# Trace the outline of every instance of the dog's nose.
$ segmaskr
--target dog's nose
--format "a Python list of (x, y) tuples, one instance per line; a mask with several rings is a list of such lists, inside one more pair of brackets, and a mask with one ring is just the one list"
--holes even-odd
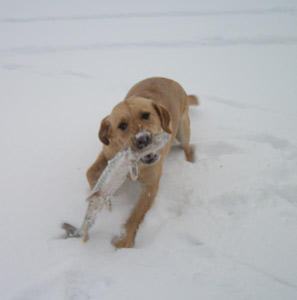
[(134, 139), (134, 143), (137, 149), (141, 150), (148, 146), (148, 145), (152, 143), (152, 141), (151, 134), (149, 132), (145, 131), (140, 131), (142, 132), (137, 133)]

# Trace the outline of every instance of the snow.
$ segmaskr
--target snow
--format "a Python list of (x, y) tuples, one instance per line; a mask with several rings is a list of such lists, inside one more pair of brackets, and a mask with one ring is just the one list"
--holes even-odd
[[(297, 133), (297, 58), (297, 6), (295, 0), (247, 1), (124, 1), (49, 1), (12, 1), (0, 2), (0, 135), (1, 147), (0, 166), (1, 197), (0, 224), (2, 231), (0, 254), (0, 298), (17, 300), (54, 299), (224, 299), (297, 299)], [(190, 110), (193, 145), (197, 162), (193, 164), (186, 162), (182, 150), (175, 144), (166, 160), (156, 201), (139, 228), (134, 249), (115, 250), (110, 243), (113, 237), (121, 233), (121, 228), (135, 204), (140, 190), (136, 183), (127, 181), (113, 199), (113, 213), (104, 210), (99, 214), (88, 243), (84, 245), (80, 239), (58, 239), (64, 233), (59, 226), (63, 221), (79, 226), (88, 205), (84, 201), (90, 191), (84, 174), (102, 148), (97, 136), (100, 122), (123, 97), (134, 83), (151, 76), (164, 76), (178, 81), (189, 94), (198, 94), (201, 105)]]

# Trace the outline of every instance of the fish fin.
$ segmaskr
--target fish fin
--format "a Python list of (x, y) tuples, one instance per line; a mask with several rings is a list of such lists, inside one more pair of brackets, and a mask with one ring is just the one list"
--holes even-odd
[(112, 203), (111, 198), (110, 196), (106, 196), (104, 199), (104, 203), (107, 208), (111, 214), (112, 211)]
[(129, 172), (130, 170), (131, 179), (134, 181), (136, 181), (138, 177), (138, 168), (136, 160), (135, 162), (134, 162), (130, 165), (130, 169)]
[(91, 195), (86, 198), (86, 200), (87, 202), (91, 200), (92, 200), (93, 197), (99, 197), (100, 195), (100, 191), (97, 191), (91, 194)]
[(86, 243), (89, 239), (88, 229), (89, 231), (89, 225), (85, 227), (82, 235), (82, 239), (83, 243)]
[(66, 231), (66, 236), (65, 238), (75, 237), (79, 237), (81, 236), (79, 231), (76, 227), (71, 225), (72, 224), (64, 223), (63, 223), (61, 227)]

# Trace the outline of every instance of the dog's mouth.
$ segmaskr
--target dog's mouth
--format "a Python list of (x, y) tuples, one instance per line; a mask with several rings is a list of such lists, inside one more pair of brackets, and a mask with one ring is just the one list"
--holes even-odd
[(140, 161), (144, 164), (150, 165), (153, 164), (158, 161), (160, 156), (159, 155), (158, 153), (151, 153), (147, 155), (140, 159)]

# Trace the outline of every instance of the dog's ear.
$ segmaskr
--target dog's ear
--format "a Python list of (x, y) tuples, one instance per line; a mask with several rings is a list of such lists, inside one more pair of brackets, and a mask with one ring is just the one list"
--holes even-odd
[(164, 129), (164, 131), (170, 134), (171, 134), (171, 131), (169, 127), (170, 121), (171, 119), (170, 114), (166, 108), (162, 105), (157, 103), (154, 101), (152, 101), (152, 105), (157, 113), (160, 119), (162, 128)]
[(109, 137), (110, 129), (111, 125), (108, 119), (110, 117), (108, 116), (101, 121), (101, 124), (99, 132), (99, 138), (103, 144), (108, 145), (109, 145)]

